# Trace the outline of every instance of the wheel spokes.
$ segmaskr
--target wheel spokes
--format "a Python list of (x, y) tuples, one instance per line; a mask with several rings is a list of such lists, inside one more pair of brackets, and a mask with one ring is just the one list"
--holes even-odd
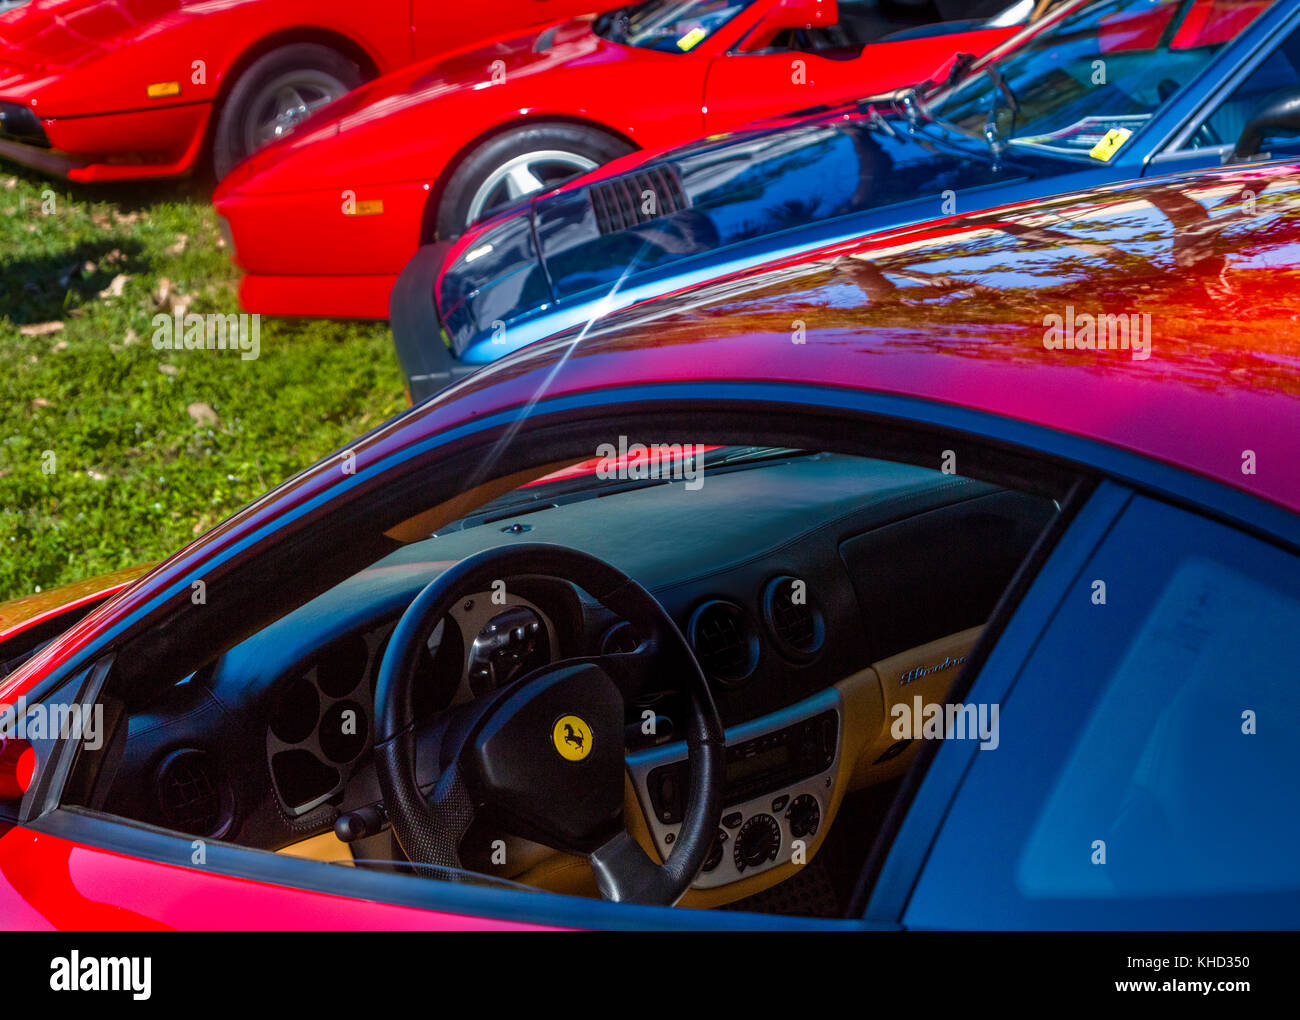
[(511, 169), (506, 178), (507, 191), (510, 199), (514, 200), (536, 191), (541, 190), (544, 185), (542, 180), (538, 177), (531, 165), (527, 164), (521, 164)]
[(543, 150), (519, 155), (505, 161), (486, 176), (473, 195), (467, 215), (467, 224), (476, 220), (499, 206), (516, 201), (553, 186), (564, 180), (595, 168), (596, 162), (578, 153), (561, 150)]

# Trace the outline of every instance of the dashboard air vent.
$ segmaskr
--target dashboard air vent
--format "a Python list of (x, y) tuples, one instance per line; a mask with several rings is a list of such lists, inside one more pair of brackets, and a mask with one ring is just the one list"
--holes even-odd
[(822, 647), (825, 630), (822, 614), (809, 595), (805, 582), (785, 574), (771, 580), (764, 590), (762, 601), (764, 621), (775, 644), (784, 655), (797, 661), (805, 661), (813, 657)]
[(705, 674), (725, 686), (741, 685), (755, 670), (759, 656), (758, 638), (750, 618), (740, 606), (724, 600), (711, 600), (698, 607), (691, 618), (688, 627), (688, 638)]
[(192, 749), (182, 749), (168, 755), (158, 769), (156, 784), (157, 799), (163, 816), (168, 826), (186, 834), (213, 837), (223, 836), (232, 822), (233, 795), (219, 769), (206, 753)]

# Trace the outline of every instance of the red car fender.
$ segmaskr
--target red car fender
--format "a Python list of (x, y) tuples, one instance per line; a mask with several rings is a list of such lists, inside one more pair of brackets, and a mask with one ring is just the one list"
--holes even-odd
[(165, 864), (85, 845), (18, 826), (6, 829), (0, 822), (0, 917), (8, 929), (133, 930), (197, 929), (202, 930), (366, 930), (517, 930), (549, 927), (423, 909), (232, 877), (195, 867)]
[[(54, 60), (49, 66), (50, 75), (39, 87), (15, 92), (4, 90), (4, 98), (14, 99), (26, 92), (32, 108), (42, 118), (83, 117), (122, 111), (162, 108), (215, 101), (233, 73), (281, 41), (316, 40), (327, 42), (382, 73), (412, 59), (408, 6), (404, 0), (379, 0), (378, 8), (335, 3), (311, 3), (306, 0), (244, 0), (233, 5), (185, 4), (166, 16), (123, 31), (122, 35), (104, 40), (100, 48), (78, 54), (65, 66)], [(175, 83), (178, 91), (153, 98), (148, 94), (148, 86)], [(21, 31), (21, 22), (0, 29), (0, 42)]]

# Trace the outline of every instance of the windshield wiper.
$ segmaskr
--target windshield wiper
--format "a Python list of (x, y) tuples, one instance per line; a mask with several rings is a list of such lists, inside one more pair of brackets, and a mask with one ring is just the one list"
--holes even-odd
[(949, 73), (939, 82), (924, 82), (921, 87), (925, 89), (927, 93), (937, 91), (948, 88), (966, 73), (975, 62), (977, 58), (975, 54), (963, 50), (954, 55)]
[(997, 118), (1001, 105), (999, 96), (1005, 101), (1006, 108), (1011, 112), (1011, 124), (1008, 137), (1014, 134), (1015, 120), (1021, 110), (1017, 98), (994, 62), (989, 62), (984, 69), (994, 86), (984, 128), (984, 136), (993, 157), (993, 168), (996, 172), (1000, 167), (1000, 156), (1008, 145), (998, 129)]
[(703, 462), (706, 467), (714, 467), (742, 463), (749, 463), (771, 459), (809, 456), (811, 452), (795, 448), (762, 446), (746, 446), (744, 447), (724, 447), (705, 453)]
[(922, 86), (918, 85), (905, 90), (900, 99), (901, 105), (908, 122), (909, 128), (913, 130), (917, 129), (923, 122), (932, 119), (922, 100)]
[(947, 88), (964, 76), (977, 59), (976, 55), (965, 51), (961, 51), (953, 55), (950, 69), (941, 82), (928, 79), (906, 90), (902, 95), (900, 101), (911, 128), (915, 129), (923, 120), (931, 121), (935, 120), (924, 103), (924, 97)]

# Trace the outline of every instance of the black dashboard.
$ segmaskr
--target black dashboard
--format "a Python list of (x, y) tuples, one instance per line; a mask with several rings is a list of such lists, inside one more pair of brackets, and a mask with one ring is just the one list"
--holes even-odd
[[(513, 542), (548, 542), (574, 547), (607, 560), (651, 591), (686, 634), (708, 678), (726, 727), (742, 724), (777, 712), (896, 652), (982, 623), (1053, 511), (1053, 502), (959, 477), (893, 463), (827, 454), (802, 454), (715, 471), (698, 490), (664, 482), (561, 502), (535, 501), (511, 514), (470, 517), (425, 540), (407, 545), (240, 643), (131, 717), (124, 758), (105, 805), (112, 812), (202, 836), (275, 849), (329, 829), (339, 812), (381, 798), (370, 753), (376, 679), (389, 637), (407, 604), (443, 569), (482, 549)], [(637, 642), (626, 625), (563, 579), (507, 578), (499, 591), (462, 593), (460, 607), (431, 640), (416, 715), (426, 719), (557, 658), (629, 647)], [(664, 676), (662, 686), (627, 706), (629, 752), (672, 739), (674, 719), (681, 718), (673, 676)], [(650, 737), (637, 724), (648, 711), (659, 721)]]

